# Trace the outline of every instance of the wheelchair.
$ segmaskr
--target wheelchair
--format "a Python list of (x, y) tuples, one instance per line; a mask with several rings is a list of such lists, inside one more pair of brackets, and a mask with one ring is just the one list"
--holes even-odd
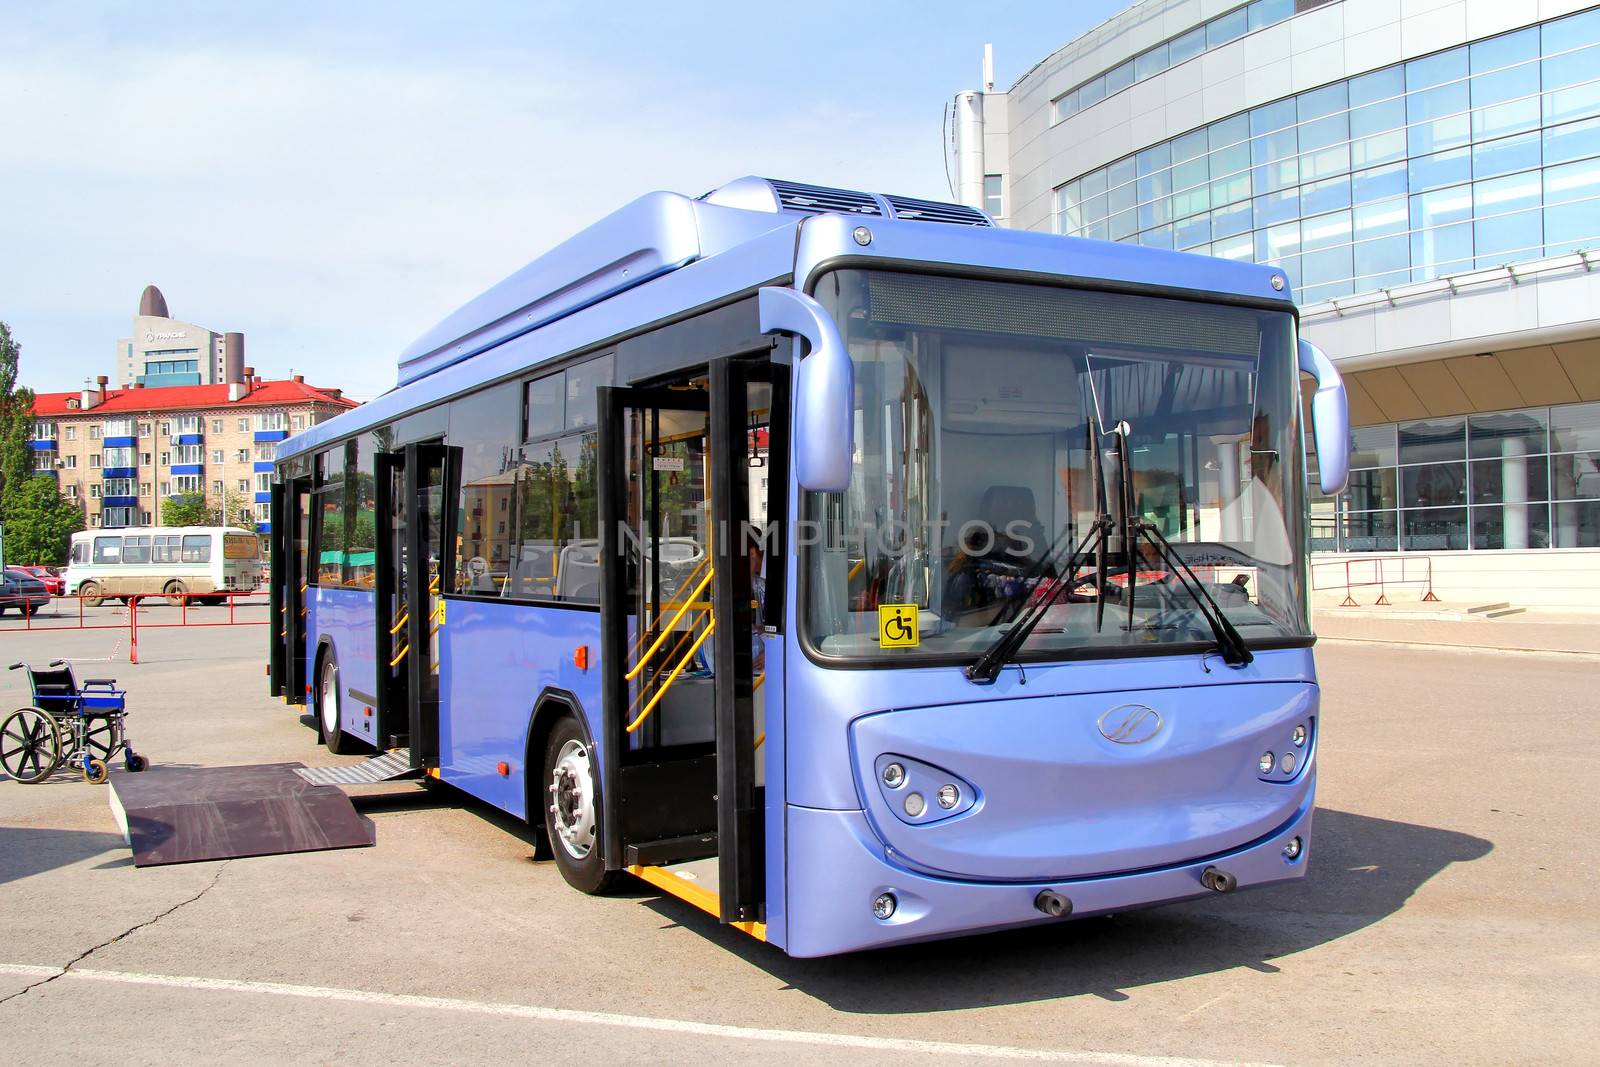
[(120, 751), (127, 772), (143, 771), (149, 763), (128, 744), (124, 727), (126, 691), (117, 689), (115, 679), (87, 679), (80, 683), (65, 660), (54, 660), (42, 671), (20, 662), (10, 665), (9, 670), (27, 669), (34, 706), (16, 709), (0, 725), (0, 769), (22, 785), (42, 782), (61, 767), (75, 768), (89, 784), (102, 784), (109, 778), (109, 765)]

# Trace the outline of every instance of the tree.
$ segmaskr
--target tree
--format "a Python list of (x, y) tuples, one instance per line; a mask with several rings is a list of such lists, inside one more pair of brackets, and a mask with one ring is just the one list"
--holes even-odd
[(29, 446), (33, 421), (33, 393), (29, 390), (17, 387), (20, 349), (6, 323), (0, 321), (0, 521), (6, 520), (14, 499), (18, 498), (33, 480), (32, 461)]
[(11, 494), (11, 513), (6, 524), (5, 549), (7, 561), (22, 564), (60, 565), (67, 560), (72, 534), (84, 528), (83, 513), (77, 504), (60, 494), (53, 478), (45, 476), (31, 476), (24, 480), (22, 487)]
[(196, 491), (181, 494), (169, 498), (162, 503), (160, 510), (161, 525), (169, 527), (216, 525), (213, 521), (214, 513), (204, 493)]

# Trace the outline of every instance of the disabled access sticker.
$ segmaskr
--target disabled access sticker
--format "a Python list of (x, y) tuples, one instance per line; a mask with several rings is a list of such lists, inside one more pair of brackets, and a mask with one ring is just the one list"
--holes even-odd
[(879, 619), (879, 636), (880, 646), (885, 648), (914, 647), (920, 644), (917, 604), (883, 604), (878, 607)]

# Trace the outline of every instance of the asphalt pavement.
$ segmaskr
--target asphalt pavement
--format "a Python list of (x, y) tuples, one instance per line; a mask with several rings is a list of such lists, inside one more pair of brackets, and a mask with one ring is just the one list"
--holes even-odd
[[(378, 834), (375, 848), (135, 870), (107, 808), (106, 790), (63, 774), (38, 787), (0, 781), (0, 1059), (30, 1063), (370, 1063), (553, 1059), (838, 1062), (1298, 1063), (1351, 1062), (1531, 1063), (1588, 1059), (1600, 1032), (1600, 893), (1586, 833), (1600, 743), (1593, 659), (1328, 641), (1319, 650), (1324, 696), (1312, 874), (1303, 882), (1142, 912), (832, 959), (792, 960), (641, 884), (608, 899), (573, 893), (515, 822), (448, 792), (389, 785), (364, 807)], [(262, 626), (143, 630), (138, 667), (129, 666), (115, 630), (27, 634), (0, 629), (0, 659), (77, 657), (80, 674), (117, 676), (130, 690), (132, 740), (157, 763), (202, 766), (281, 761), (332, 762), (297, 713), (266, 695)], [(0, 709), (26, 695), (21, 673), (0, 673)]]

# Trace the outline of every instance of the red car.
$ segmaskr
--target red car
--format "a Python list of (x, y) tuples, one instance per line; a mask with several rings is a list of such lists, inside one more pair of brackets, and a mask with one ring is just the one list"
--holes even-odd
[(51, 596), (60, 596), (64, 594), (65, 586), (65, 580), (57, 568), (46, 566), (25, 566), (21, 568), (42, 582)]

